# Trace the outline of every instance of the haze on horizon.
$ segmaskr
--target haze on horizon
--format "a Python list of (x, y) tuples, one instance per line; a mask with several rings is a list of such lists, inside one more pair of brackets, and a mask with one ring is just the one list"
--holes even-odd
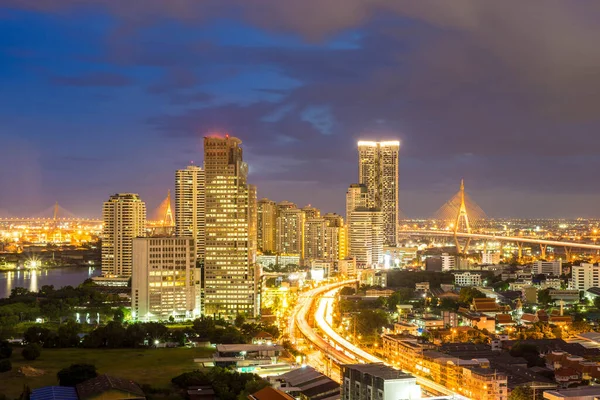
[(457, 0), (445, 3), (432, 0), (306, 0), (302, 2), (223, 0), (149, 1), (124, 4), (108, 0), (0, 0), (0, 183), (0, 214), (33, 215), (57, 202), (79, 216), (100, 216), (102, 202), (115, 192), (138, 192), (152, 211), (173, 187), (175, 169), (202, 162), (202, 137), (213, 132), (226, 132), (242, 139), (251, 182), (258, 186), (259, 196), (311, 205), (343, 215), (345, 189), (357, 180), (357, 140), (400, 139), (400, 208), (410, 217), (429, 217), (458, 190), (460, 179), (465, 178), (468, 193), (492, 217), (599, 217), (600, 189), (595, 181), (600, 165), (600, 52), (595, 39), (600, 36), (600, 3), (586, 0), (566, 2)]

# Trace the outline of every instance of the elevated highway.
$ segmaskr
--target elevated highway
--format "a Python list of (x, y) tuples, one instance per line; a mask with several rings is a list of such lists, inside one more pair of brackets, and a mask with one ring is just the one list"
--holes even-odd
[[(331, 360), (335, 365), (362, 363), (384, 363), (384, 361), (354, 345), (339, 335), (331, 326), (332, 320), (334, 296), (341, 287), (357, 282), (354, 279), (342, 282), (328, 285), (303, 293), (299, 298), (291, 318), (290, 331), (297, 327), (301, 334)], [(450, 396), (457, 399), (466, 399), (466, 398), (441, 385), (423, 377), (417, 377), (417, 383), (428, 393), (437, 395)], [(316, 310), (314, 316), (315, 325), (322, 331), (322, 335), (317, 334), (307, 321), (307, 317), (316, 301)]]
[(580, 249), (593, 250), (600, 252), (600, 245), (596, 244), (583, 243), (567, 241), (560, 241), (518, 236), (508, 236), (461, 232), (433, 230), (400, 230), (398, 235), (411, 236), (430, 236), (450, 237), (483, 240), (511, 242), (521, 244), (525, 243), (538, 245), (542, 248), (542, 253), (545, 257), (546, 248), (547, 246), (554, 247), (562, 247), (566, 249), (571, 249), (576, 248)]

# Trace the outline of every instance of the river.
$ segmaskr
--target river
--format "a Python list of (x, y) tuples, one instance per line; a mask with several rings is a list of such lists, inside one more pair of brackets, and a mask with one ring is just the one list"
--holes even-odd
[(23, 269), (11, 271), (0, 271), (0, 298), (5, 298), (9, 296), (13, 288), (18, 287), (22, 287), (32, 291), (38, 291), (43, 285), (52, 285), (56, 288), (67, 286), (77, 286), (87, 279), (101, 274), (101, 268), (85, 267), (65, 267), (61, 268), (57, 268), (33, 270), (25, 270)]

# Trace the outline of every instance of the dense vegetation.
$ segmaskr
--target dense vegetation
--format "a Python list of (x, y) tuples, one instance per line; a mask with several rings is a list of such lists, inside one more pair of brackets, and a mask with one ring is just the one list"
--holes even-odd
[[(14, 288), (8, 298), (0, 299), (0, 338), (5, 338), (16, 336), (20, 333), (18, 329), (19, 324), (35, 321), (39, 318), (49, 322), (59, 323), (64, 319), (69, 318), (74, 319), (79, 312), (94, 316), (91, 322), (96, 323), (111, 319), (115, 313), (123, 304), (123, 300), (116, 295), (103, 293), (97, 290), (94, 283), (89, 280), (77, 287), (67, 286), (57, 290), (51, 285), (42, 286), (39, 292), (32, 292), (20, 287)], [(98, 315), (101, 321), (96, 321)]]
[(215, 392), (217, 398), (224, 400), (234, 400), (238, 399), (243, 400), (247, 399), (249, 395), (269, 385), (270, 384), (254, 374), (236, 372), (231, 370), (215, 367), (205, 371), (195, 371), (182, 374), (172, 379), (172, 383), (176, 386), (184, 390), (191, 386), (211, 386)]

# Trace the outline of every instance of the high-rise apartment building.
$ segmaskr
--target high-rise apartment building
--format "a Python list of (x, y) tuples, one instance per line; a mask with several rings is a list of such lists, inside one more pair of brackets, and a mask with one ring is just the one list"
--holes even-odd
[(381, 210), (374, 208), (358, 208), (350, 213), (348, 233), (349, 239), (349, 255), (355, 259), (357, 267), (364, 268), (383, 263), (383, 247), (384, 243), (383, 226), (383, 216)]
[(369, 208), (380, 208), (383, 216), (385, 245), (396, 246), (398, 241), (397, 233), (399, 218), (399, 193), (398, 186), (399, 176), (398, 171), (399, 149), (400, 143), (396, 141), (373, 142), (369, 141), (358, 141), (359, 163), (359, 182), (367, 186)]
[(321, 214), (320, 210), (310, 205), (308, 205), (302, 208), (306, 220), (313, 218), (318, 218), (322, 215)]
[(348, 255), (347, 244), (347, 226), (344, 225), (344, 220), (340, 215), (333, 213), (328, 213), (322, 216), (327, 223), (326, 234), (326, 254), (325, 259), (332, 260), (342, 260), (346, 259)]
[(103, 203), (103, 221), (104, 223), (102, 235), (102, 271), (103, 275), (121, 276), (126, 277), (131, 276), (132, 272), (132, 239), (138, 237), (142, 237), (146, 235), (146, 207), (144, 203), (137, 194), (125, 193), (121, 193), (110, 196), (109, 200)]
[(134, 318), (143, 321), (168, 320), (171, 316), (178, 320), (196, 318), (201, 314), (200, 289), (200, 269), (196, 267), (196, 260), (195, 239), (191, 237), (154, 237), (150, 238), (133, 238), (133, 249), (132, 300), (132, 314)]
[(223, 314), (227, 315), (246, 314), (254, 316), (258, 315), (257, 276), (255, 272), (256, 224), (253, 220), (256, 216), (256, 190), (247, 183), (248, 165), (243, 161), (241, 143), (238, 138), (227, 136), (223, 138), (215, 137), (204, 137), (204, 160), (206, 203), (206, 226), (205, 231), (206, 243), (204, 277), (205, 314)]
[(351, 212), (360, 207), (365, 208), (369, 207), (369, 195), (367, 186), (363, 184), (351, 184), (346, 194), (346, 221), (349, 221)]
[(181, 237), (193, 237), (196, 241), (195, 247), (197, 259), (201, 265), (204, 263), (205, 241), (205, 217), (206, 209), (205, 186), (205, 175), (204, 170), (200, 167), (195, 165), (191, 165), (184, 169), (176, 170), (176, 180), (175, 185), (176, 191), (175, 196), (176, 236)]
[(276, 252), (276, 239), (277, 217), (277, 206), (275, 202), (265, 198), (262, 199), (257, 202), (257, 246), (259, 251), (266, 252)]
[(305, 224), (304, 254), (305, 260), (318, 260), (329, 259), (326, 256), (328, 246), (333, 244), (328, 242), (327, 234), (328, 222), (323, 218), (315, 217), (306, 219)]
[(305, 215), (301, 209), (295, 207), (294, 205), (290, 206), (289, 202), (278, 203), (277, 232), (276, 249), (278, 254), (299, 254), (301, 261), (304, 257), (304, 241), (305, 219)]
[(588, 263), (582, 263), (581, 265), (572, 267), (571, 289), (575, 290), (584, 291), (590, 288), (595, 287), (600, 287), (600, 265), (596, 265)]

